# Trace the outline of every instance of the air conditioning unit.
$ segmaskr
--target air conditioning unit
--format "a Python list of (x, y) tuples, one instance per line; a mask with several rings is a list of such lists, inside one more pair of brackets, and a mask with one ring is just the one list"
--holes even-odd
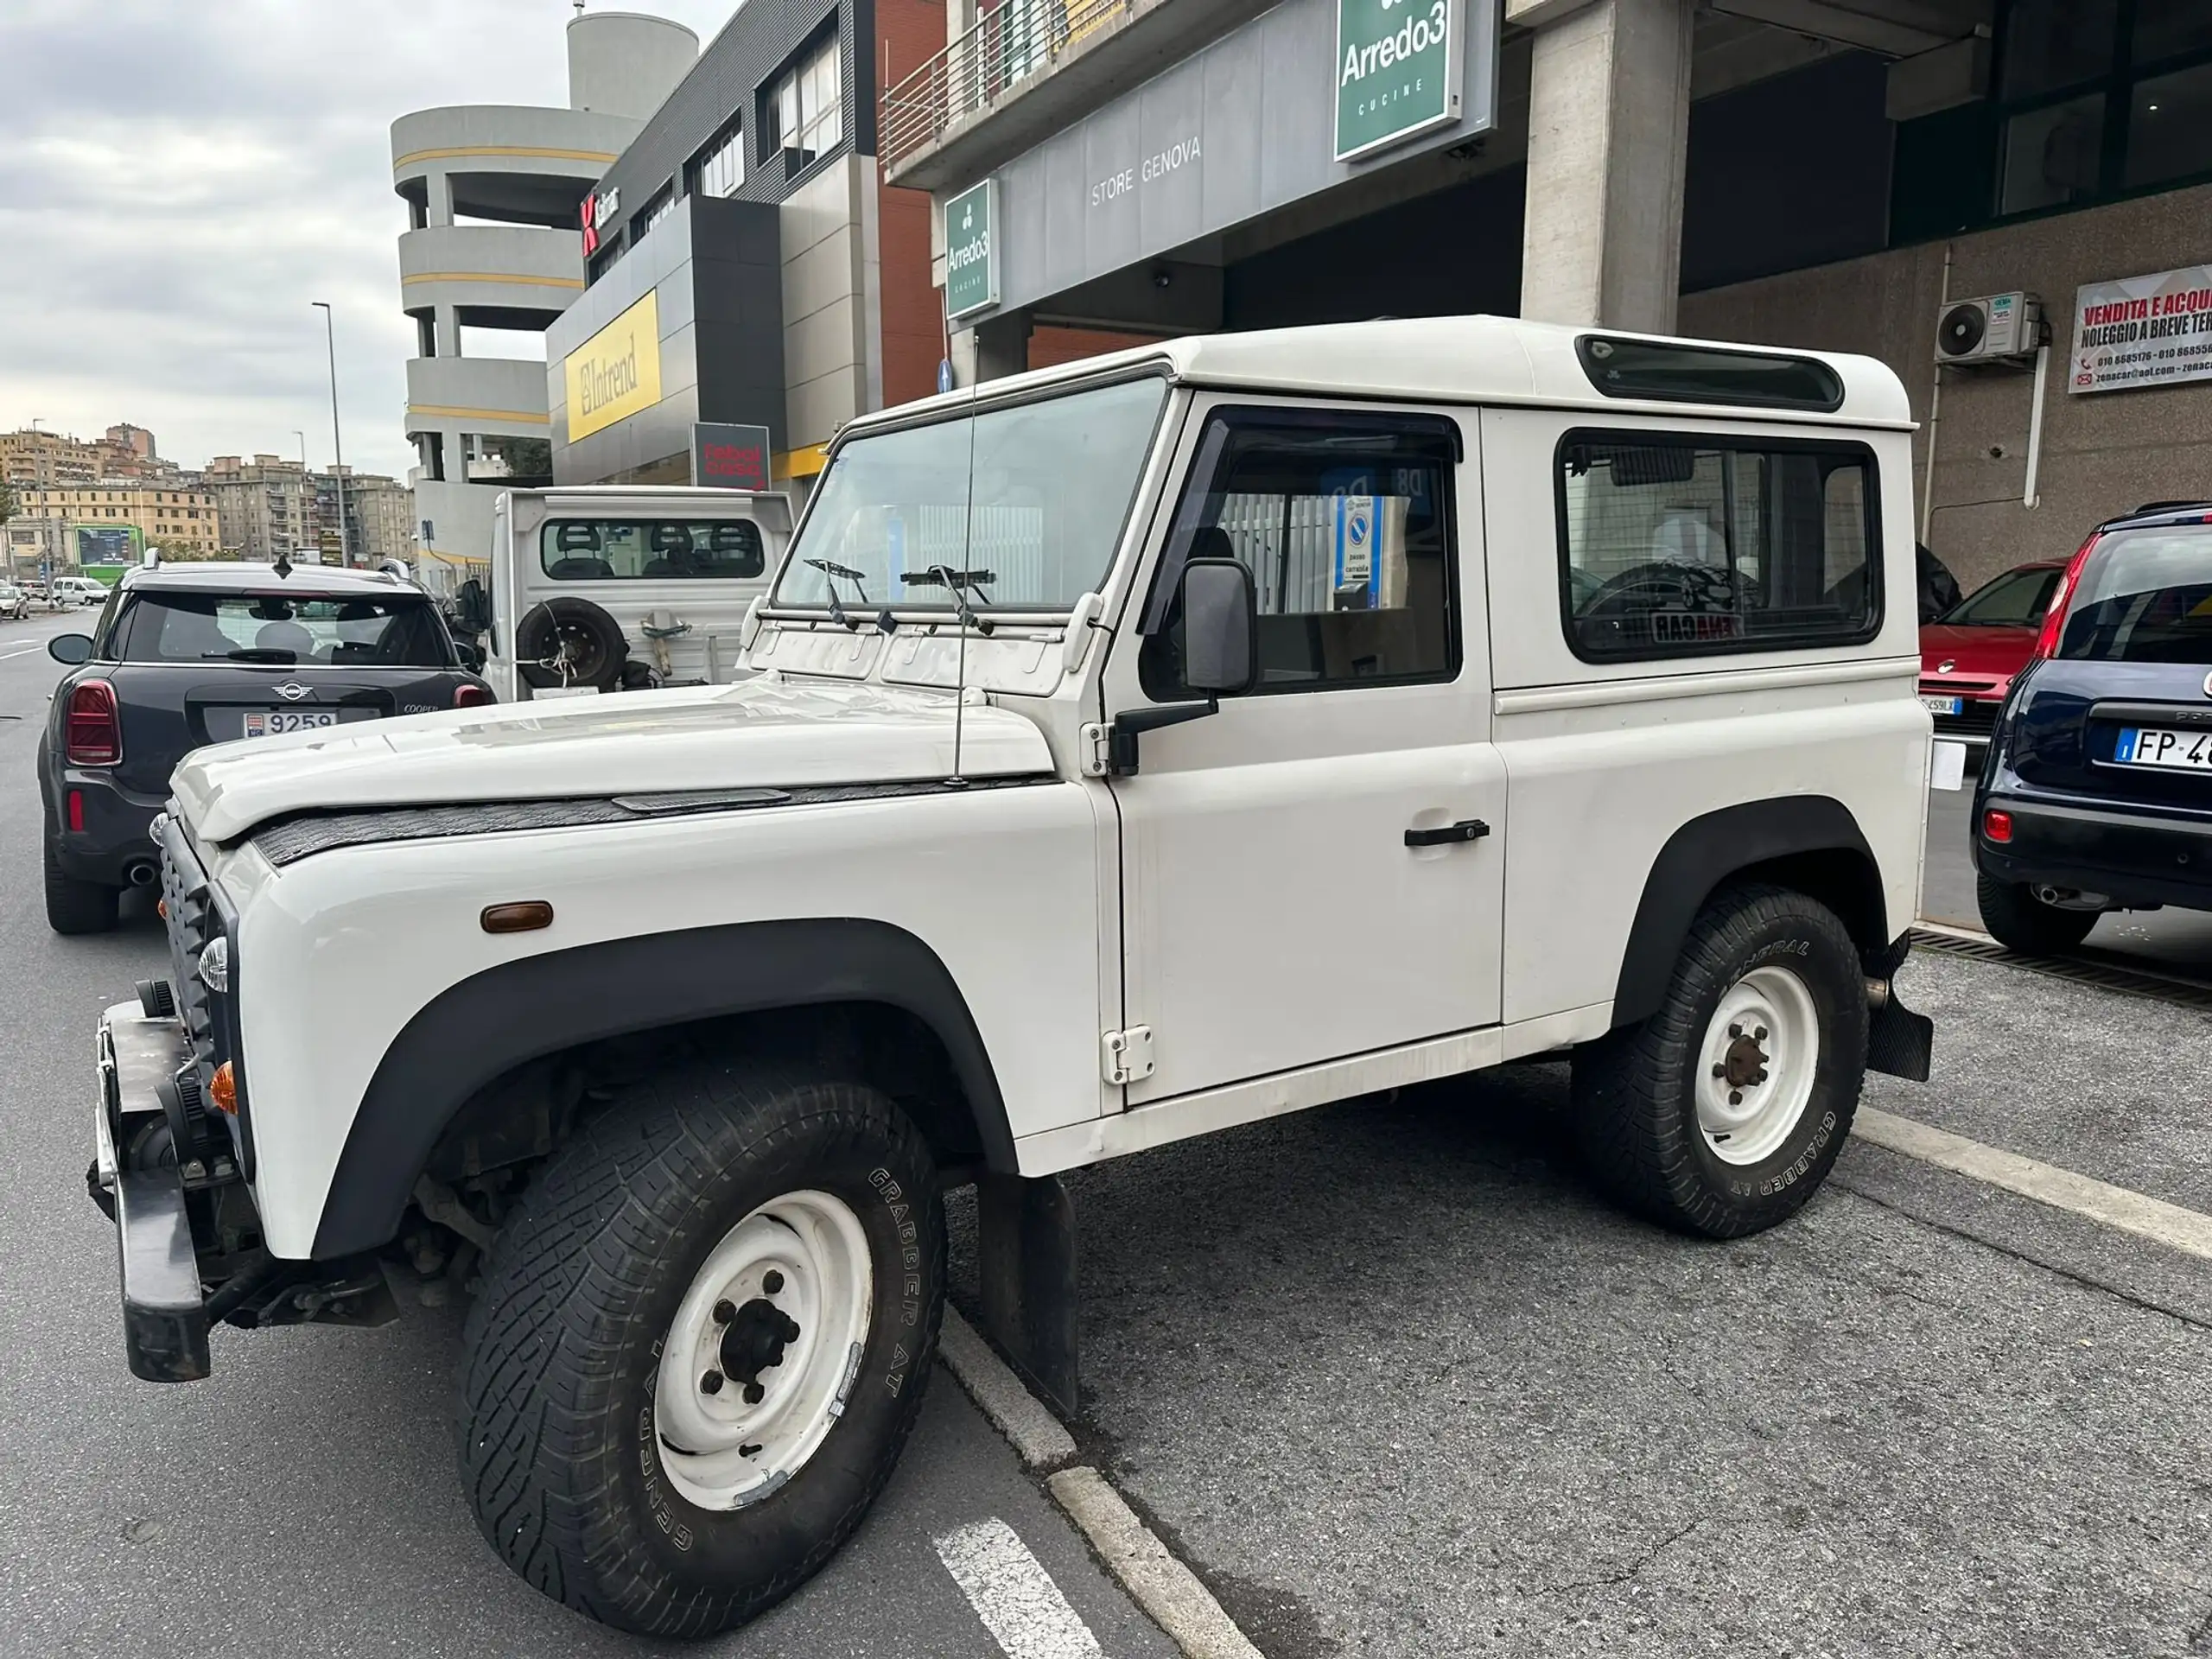
[(1938, 318), (1935, 359), (1939, 363), (1963, 364), (2016, 358), (2033, 353), (2043, 342), (2041, 304), (2036, 297), (2022, 291), (1951, 302)]

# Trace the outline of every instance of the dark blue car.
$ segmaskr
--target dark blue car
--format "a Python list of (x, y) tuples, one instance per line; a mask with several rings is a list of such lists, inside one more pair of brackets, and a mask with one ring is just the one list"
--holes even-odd
[(2070, 562), (2056, 590), (2031, 661), (2016, 680), (1985, 760), (1974, 802), (1974, 844), (1981, 917), (1992, 935), (2012, 949), (2042, 954), (2078, 946), (2102, 912), (2177, 906), (2212, 912), (2212, 503), (2139, 514), (2101, 525)]

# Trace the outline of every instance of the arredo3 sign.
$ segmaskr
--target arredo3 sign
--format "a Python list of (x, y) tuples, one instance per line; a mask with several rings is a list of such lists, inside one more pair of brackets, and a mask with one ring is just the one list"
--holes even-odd
[(1339, 162), (1366, 155), (1459, 118), (1460, 103), (1461, 15), (1465, 0), (1337, 0), (1335, 155)]
[(954, 321), (998, 304), (1000, 296), (999, 264), (993, 238), (995, 196), (993, 179), (988, 179), (947, 200), (944, 207), (946, 268), (944, 288), (946, 315)]

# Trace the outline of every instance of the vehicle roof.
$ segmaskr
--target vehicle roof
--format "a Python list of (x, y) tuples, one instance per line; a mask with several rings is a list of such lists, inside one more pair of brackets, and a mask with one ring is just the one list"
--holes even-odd
[(131, 590), (152, 588), (198, 591), (261, 591), (287, 588), (325, 594), (420, 595), (422, 591), (414, 582), (383, 572), (338, 566), (294, 564), (281, 576), (273, 563), (240, 561), (196, 561), (130, 568), (122, 575), (118, 586)]
[(2171, 504), (2148, 510), (2140, 510), (2106, 520), (2097, 527), (2100, 532), (2122, 529), (2159, 527), (2171, 525), (2212, 523), (2212, 501), (2189, 504)]
[[(1217, 388), (1313, 396), (1376, 397), (1405, 401), (1576, 407), (1616, 414), (1644, 413), (1908, 429), (1914, 424), (1905, 389), (1893, 370), (1871, 357), (1575, 327), (1484, 315), (1367, 321), (1184, 337), (987, 382), (854, 421), (847, 429), (855, 432), (941, 409), (1051, 388), (1135, 365), (1159, 365), (1179, 383)], [(1795, 356), (1825, 363), (1840, 376), (1845, 389), (1844, 403), (1833, 413), (1749, 403), (1675, 402), (1605, 396), (1592, 384), (1575, 350), (1576, 340), (1592, 335)]]

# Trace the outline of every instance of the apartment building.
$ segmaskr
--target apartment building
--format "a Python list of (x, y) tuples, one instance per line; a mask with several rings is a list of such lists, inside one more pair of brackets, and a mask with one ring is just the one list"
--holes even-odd
[(415, 492), (407, 486), (388, 476), (359, 474), (347, 467), (314, 474), (315, 527), (324, 563), (340, 563), (341, 540), (338, 529), (341, 478), (346, 531), (342, 543), (344, 554), (353, 565), (374, 569), (390, 560), (410, 563), (416, 556)]
[(264, 453), (246, 461), (234, 455), (213, 459), (203, 474), (204, 488), (216, 506), (222, 549), (232, 556), (254, 561), (273, 561), (280, 552), (289, 557), (317, 547), (315, 512), (315, 491), (302, 464)]
[(111, 478), (92, 485), (16, 486), (19, 515), (25, 520), (50, 520), (60, 523), (64, 556), (70, 564), (130, 563), (151, 546), (171, 558), (214, 558), (222, 548), (216, 496), (206, 490)]

